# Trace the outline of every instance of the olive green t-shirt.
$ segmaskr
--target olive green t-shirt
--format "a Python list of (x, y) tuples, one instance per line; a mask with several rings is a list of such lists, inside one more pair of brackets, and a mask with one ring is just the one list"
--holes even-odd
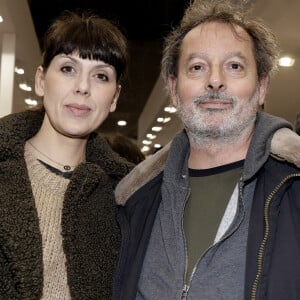
[(199, 259), (204, 253), (213, 243), (220, 223), (229, 200), (238, 181), (241, 176), (244, 160), (222, 166), (204, 170), (189, 169), (189, 180), (191, 189), (191, 193), (185, 207), (183, 223), (187, 249), (187, 267), (186, 280), (188, 281), (195, 265)]

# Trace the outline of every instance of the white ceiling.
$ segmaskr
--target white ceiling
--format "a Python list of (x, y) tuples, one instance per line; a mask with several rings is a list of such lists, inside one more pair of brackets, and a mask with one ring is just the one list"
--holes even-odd
[[(13, 108), (13, 112), (21, 111), (27, 108), (24, 102), (24, 99), (30, 97), (36, 97), (34, 94), (34, 77), (36, 68), (41, 62), (41, 55), (30, 12), (28, 5), (27, 0), (0, 0), (0, 15), (3, 15), (4, 22), (0, 24), (0, 45), (2, 48), (2, 35), (5, 33), (12, 33), (16, 35), (15, 65), (24, 69), (25, 71), (24, 75), (15, 75), (14, 85), (15, 85), (14, 91)], [(20, 90), (18, 86), (20, 82), (25, 82), (33, 88), (33, 92), (25, 92)]]
[(266, 111), (285, 118), (295, 124), (297, 114), (300, 113), (300, 94), (298, 88), (300, 84), (300, 0), (261, 0), (256, 2), (256, 13), (265, 20), (268, 25), (272, 28), (276, 36), (278, 37), (282, 51), (282, 54), (287, 54), (295, 58), (295, 65), (291, 68), (280, 67), (279, 71), (271, 81), (269, 92), (267, 96)]
[[(300, 0), (257, 0), (254, 13), (258, 16), (262, 17), (273, 30), (279, 39), (284, 54), (288, 54), (294, 57), (296, 61), (293, 68), (280, 68), (279, 72), (271, 81), (269, 92), (266, 100), (265, 110), (271, 113), (285, 118), (292, 123), (295, 122), (297, 114), (300, 113), (300, 96), (298, 89), (300, 81)], [(34, 96), (34, 94), (29, 94), (20, 90), (17, 86), (20, 81), (24, 80), (33, 87), (35, 70), (37, 66), (41, 61), (41, 54), (30, 13), (28, 6), (27, 0), (0, 0), (0, 13), (4, 18), (4, 22), (0, 24), (0, 47), (3, 33), (16, 33), (16, 65), (23, 67), (26, 73), (21, 77), (16, 74), (15, 81), (14, 100), (13, 111), (16, 112), (25, 109), (24, 98)], [(151, 127), (155, 124), (155, 120), (164, 104), (168, 101), (161, 90), (159, 94), (160, 101), (156, 105), (156, 109), (153, 105), (146, 105), (144, 111), (141, 115), (139, 122), (143, 131), (139, 130), (139, 141), (143, 138), (143, 134), (149, 131)], [(163, 132), (158, 135), (157, 141), (163, 145), (169, 141), (178, 129), (178, 118), (173, 118), (177, 120), (172, 124), (168, 124)], [(161, 84), (157, 85), (161, 88)]]

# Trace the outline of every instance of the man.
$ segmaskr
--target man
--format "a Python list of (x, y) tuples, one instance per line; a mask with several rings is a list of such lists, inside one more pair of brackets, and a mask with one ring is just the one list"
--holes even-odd
[(117, 201), (121, 205), (118, 218), (123, 234), (123, 243), (115, 285), (115, 299), (144, 299), (148, 300), (171, 299), (239, 300), (244, 299), (300, 299), (300, 140), (289, 123), (282, 119), (262, 112), (270, 76), (276, 68), (278, 50), (274, 36), (260, 21), (251, 19), (243, 10), (224, 1), (218, 4), (213, 1), (198, 1), (190, 5), (179, 27), (167, 38), (162, 61), (162, 72), (167, 82), (171, 98), (185, 127), (183, 131), (178, 133), (170, 145), (135, 168), (119, 185), (116, 191)]

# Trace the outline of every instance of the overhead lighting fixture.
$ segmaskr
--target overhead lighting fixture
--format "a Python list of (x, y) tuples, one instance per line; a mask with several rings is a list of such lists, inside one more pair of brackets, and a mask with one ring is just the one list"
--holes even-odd
[(18, 75), (23, 75), (24, 73), (24, 69), (22, 68), (15, 67), (15, 73), (20, 74)]
[(117, 122), (118, 126), (126, 126), (127, 124), (128, 123), (124, 120), (120, 120)]
[(145, 145), (149, 145), (153, 142), (148, 140), (144, 140), (141, 142)]
[(31, 106), (37, 106), (38, 102), (38, 101), (34, 99), (27, 98), (23, 101), (28, 105)]
[(154, 144), (154, 148), (158, 149), (162, 147), (161, 144)]
[(172, 119), (169, 117), (164, 117), (166, 118), (160, 117), (158, 119), (157, 117), (157, 122), (162, 123), (166, 123), (170, 121)]
[(177, 112), (177, 109), (173, 106), (168, 106), (164, 108), (164, 111), (169, 113), (173, 113)]
[(295, 61), (296, 60), (289, 56), (283, 56), (285, 57), (281, 57), (279, 60), (279, 66), (286, 67), (292, 67), (294, 65)]
[(153, 128), (152, 126), (152, 131), (157, 132), (158, 132), (162, 130), (162, 127), (160, 126), (154, 126)]
[(20, 83), (19, 85), (20, 89), (24, 90), (25, 91), (29, 91), (29, 93), (32, 89), (30, 86), (25, 83)]
[(149, 133), (145, 136), (149, 139), (153, 139), (152, 140), (156, 138), (157, 136), (153, 134)]
[(148, 146), (143, 146), (141, 150), (143, 152), (148, 152), (150, 149), (150, 147)]
[(1, 15), (0, 17), (0, 23), (4, 22), (3, 21), (3, 17)]

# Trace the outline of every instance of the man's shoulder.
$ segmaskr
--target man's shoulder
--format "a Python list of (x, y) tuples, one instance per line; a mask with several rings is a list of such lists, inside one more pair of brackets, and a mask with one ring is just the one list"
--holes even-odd
[(271, 145), (271, 152), (273, 156), (282, 161), (286, 161), (293, 164), (299, 168), (300, 168), (300, 136), (296, 133), (293, 131), (287, 128), (281, 128), (275, 132), (272, 138)]
[(169, 151), (170, 143), (164, 147), (156, 153), (147, 158), (136, 166), (128, 175), (121, 180), (117, 186), (115, 191), (116, 201), (118, 205), (124, 205), (129, 197), (138, 190), (149, 183), (153, 183), (153, 182), (162, 172), (164, 168), (165, 164)]

